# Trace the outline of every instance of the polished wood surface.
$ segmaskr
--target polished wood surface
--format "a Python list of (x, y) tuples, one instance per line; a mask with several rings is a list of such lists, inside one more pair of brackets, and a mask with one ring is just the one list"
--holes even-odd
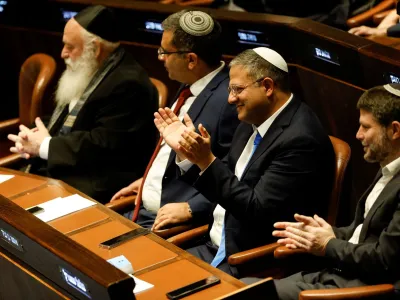
[[(216, 269), (194, 257), (185, 251), (171, 244), (152, 233), (129, 241), (109, 250), (100, 248), (98, 243), (138, 227), (139, 226), (124, 218), (100, 204), (96, 205), (62, 217), (47, 223), (65, 235), (65, 241), (72, 239), (86, 250), (96, 254), (103, 259), (109, 259), (123, 254), (132, 264), (134, 271), (134, 275), (155, 285), (153, 289), (137, 294), (135, 299), (167, 299), (165, 294), (170, 291), (209, 276), (215, 275), (222, 279), (220, 284), (188, 297), (187, 299), (210, 299), (224, 295), (244, 286), (243, 283), (221, 271)], [(23, 208), (42, 203), (57, 197), (64, 197), (75, 193), (93, 200), (60, 181), (37, 176), (3, 168), (0, 168), (0, 174), (11, 174), (15, 175), (12, 179), (0, 184), (0, 194), (4, 194), (10, 187), (15, 191), (9, 199)], [(35, 185), (24, 186), (24, 181), (39, 183)], [(94, 266), (91, 276), (96, 277)], [(65, 257), (69, 253), (57, 253)], [(5, 257), (4, 249), (0, 249)], [(28, 226), (26, 223), (19, 226)], [(83, 264), (82, 261), (75, 264)], [(12, 257), (7, 260), (13, 261)]]

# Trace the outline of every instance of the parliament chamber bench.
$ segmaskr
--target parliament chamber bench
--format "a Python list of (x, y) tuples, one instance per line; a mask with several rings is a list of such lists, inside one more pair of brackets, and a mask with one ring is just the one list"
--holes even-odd
[[(224, 60), (228, 62), (236, 55), (246, 49), (261, 46), (271, 47), (279, 52), (289, 62), (293, 91), (301, 96), (317, 114), (329, 134), (345, 141), (351, 146), (352, 156), (347, 183), (348, 189), (344, 193), (338, 225), (346, 224), (352, 217), (356, 202), (376, 173), (377, 166), (366, 164), (363, 158), (361, 145), (355, 138), (358, 122), (357, 100), (364, 90), (374, 86), (392, 82), (400, 82), (400, 51), (308, 19), (272, 15), (257, 13), (237, 12), (195, 7), (210, 13), (218, 19), (223, 29)], [(160, 45), (162, 31), (161, 22), (170, 14), (183, 8), (176, 5), (162, 5), (149, 1), (105, 0), (49, 0), (66, 20), (83, 8), (92, 4), (102, 4), (114, 8), (121, 26), (120, 35), (123, 44), (153, 77), (160, 79), (168, 86), (171, 104), (179, 84), (169, 79), (163, 64), (157, 60), (157, 50)], [(21, 64), (31, 54), (41, 52), (49, 54), (57, 59), (58, 75), (62, 72), (64, 64), (60, 57), (62, 45), (62, 33), (56, 25), (53, 30), (41, 28), (24, 28), (2, 19), (0, 14), (0, 38), (7, 42), (7, 46), (0, 49), (2, 70), (0, 80), (11, 95), (15, 93), (14, 89)], [(51, 114), (52, 107), (49, 103), (44, 110)], [(12, 98), (8, 98), (11, 107), (17, 105), (11, 103)]]
[[(28, 174), (0, 167), (0, 177), (9, 175), (14, 176), (0, 184), (0, 299), (136, 299), (163, 299), (167, 299), (166, 293), (212, 275), (220, 277), (221, 283), (190, 296), (186, 299), (213, 299), (227, 294), (245, 286), (242, 282), (205, 263), (179, 248), (151, 233), (125, 242), (111, 249), (100, 248), (99, 243), (140, 227), (60, 181)], [(46, 224), (24, 209), (39, 205), (58, 197), (65, 197), (77, 194), (94, 202), (94, 205), (50, 221)], [(105, 260), (124, 255), (132, 265), (134, 271), (133, 275), (138, 278), (154, 285), (154, 287), (134, 295), (132, 291), (134, 283), (132, 278), (115, 268)]]

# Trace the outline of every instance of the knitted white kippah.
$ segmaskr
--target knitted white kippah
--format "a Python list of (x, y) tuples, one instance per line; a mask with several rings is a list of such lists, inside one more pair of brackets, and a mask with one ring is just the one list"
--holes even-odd
[(203, 36), (208, 34), (212, 31), (214, 27), (214, 23), (212, 17), (207, 14), (201, 11), (189, 11), (180, 16), (179, 23), (182, 29), (187, 33), (191, 35), (198, 36)]
[(286, 62), (280, 54), (273, 50), (265, 47), (260, 47), (252, 49), (257, 53), (257, 54), (270, 63), (276, 67), (280, 69), (285, 72), (288, 72), (288, 67)]

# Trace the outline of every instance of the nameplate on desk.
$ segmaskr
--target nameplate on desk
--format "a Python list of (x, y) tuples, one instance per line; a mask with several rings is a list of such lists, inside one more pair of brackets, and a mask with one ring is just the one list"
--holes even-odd
[(338, 55), (332, 51), (315, 45), (311, 45), (310, 47), (310, 51), (311, 51), (313, 56), (318, 59), (335, 65), (340, 66), (339, 59)]
[(0, 228), (0, 235), (1, 239), (18, 250), (22, 252), (23, 251), (23, 247), (20, 241), (14, 236), (4, 229), (2, 228)]
[(60, 271), (62, 279), (70, 286), (72, 287), (89, 298), (91, 298), (87, 284), (86, 284), (79, 278), (75, 275), (74, 275), (63, 267), (60, 267)]

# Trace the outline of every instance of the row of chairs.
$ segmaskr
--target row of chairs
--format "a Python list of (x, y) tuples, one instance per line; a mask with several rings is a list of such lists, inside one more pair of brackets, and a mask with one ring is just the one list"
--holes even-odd
[[(43, 99), (46, 90), (51, 83), (56, 72), (56, 63), (53, 58), (45, 54), (34, 54), (25, 61), (21, 68), (19, 83), (19, 118), (4, 121), (0, 121), (0, 136), (17, 131), (19, 124), (32, 124), (37, 116), (41, 116)], [(243, 275), (263, 277), (272, 276), (276, 278), (288, 275), (288, 265), (293, 266), (293, 261), (289, 264), (281, 263), (279, 259), (297, 254), (302, 251), (288, 249), (275, 243), (259, 247), (231, 255), (227, 260), (230, 264), (238, 267)], [(351, 155), (349, 144), (335, 137), (330, 136), (336, 157), (335, 175), (330, 200), (327, 220), (330, 224), (335, 225), (337, 217), (344, 175)], [(393, 291), (393, 285), (380, 285), (372, 287), (360, 287), (360, 288), (314, 291), (303, 292), (300, 299), (335, 299), (367, 298), (382, 293), (389, 293)], [(206, 234), (208, 230), (208, 224), (194, 229), (190, 223), (154, 232), (177, 246), (183, 246)], [(120, 212), (134, 206), (135, 195), (105, 205), (114, 210)], [(159, 93), (159, 104), (161, 108), (166, 106), (168, 95), (168, 90), (165, 84), (155, 78), (151, 78)], [(17, 162), (21, 158), (16, 153), (0, 158), (0, 167), (5, 167)], [(8, 149), (9, 145), (5, 146), (5, 142), (0, 140), (1, 149)]]

